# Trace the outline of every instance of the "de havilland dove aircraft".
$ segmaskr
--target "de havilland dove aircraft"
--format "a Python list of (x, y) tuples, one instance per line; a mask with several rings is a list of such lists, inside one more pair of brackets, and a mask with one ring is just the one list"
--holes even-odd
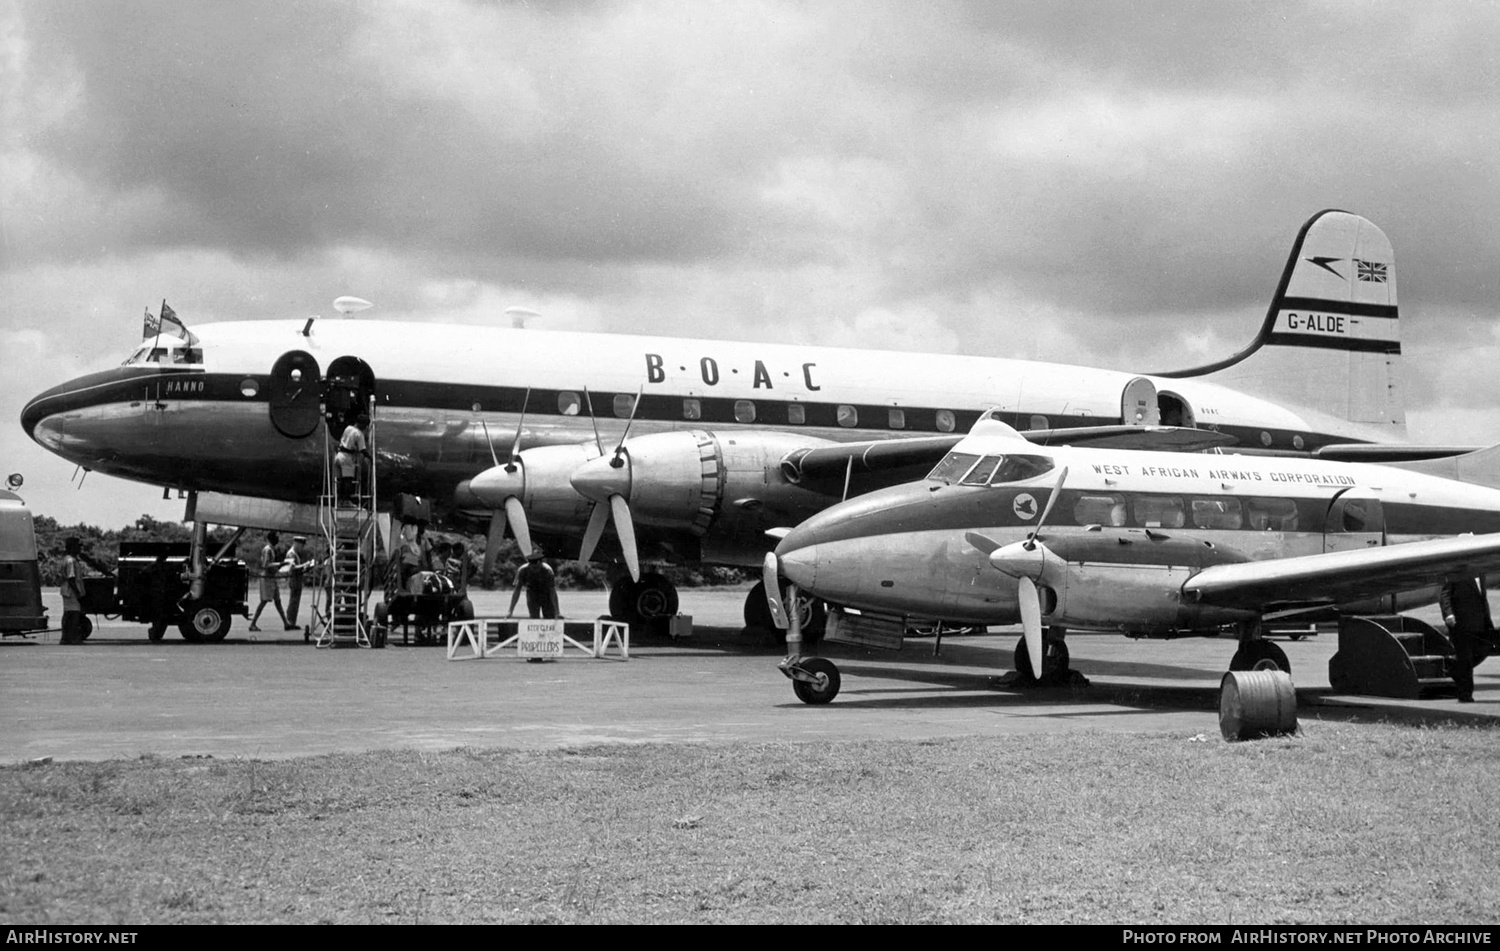
[[(1217, 452), (1193, 454), (1035, 445), (998, 418), (986, 417), (922, 481), (881, 489), (830, 507), (783, 535), (763, 568), (831, 606), (835, 623), (859, 611), (852, 623), (899, 629), (916, 620), (982, 625), (1021, 623), (1024, 633), (1014, 661), (1021, 677), (1067, 669), (1065, 630), (1112, 631), (1136, 637), (1215, 635), (1232, 625), (1241, 639), (1229, 668), (1247, 671), (1269, 663), (1291, 673), (1282, 648), (1262, 637), (1262, 621), (1271, 616), (1383, 615), (1436, 600), (1440, 584), (1500, 571), (1500, 445), (1454, 457), (1387, 465)], [(801, 657), (796, 625), (772, 602), (780, 624), (791, 627), (784, 670), (806, 703), (828, 702), (839, 689), (837, 669), (825, 658)]]
[[(317, 503), (330, 448), (334, 401), (368, 407), (379, 492), (420, 494), (442, 515), (490, 519), (491, 558), (507, 523), (527, 550), (534, 535), (553, 555), (591, 557), (612, 522), (611, 551), (629, 568), (610, 598), (614, 614), (637, 619), (676, 613), (677, 593), (660, 573), (640, 574), (640, 561), (756, 566), (771, 546), (766, 530), (795, 523), (850, 495), (920, 476), (989, 411), (1039, 442), (1109, 440), (1114, 444), (1192, 448), (1230, 444), (1273, 453), (1330, 454), (1404, 442), (1395, 275), (1391, 243), (1369, 220), (1329, 210), (1311, 218), (1299, 232), (1258, 337), (1247, 349), (1213, 366), (1157, 376), (1011, 359), (356, 319), (309, 319), (213, 323), (146, 340), (122, 365), (63, 383), (35, 397), (21, 413), (25, 430), (41, 445), (86, 469), (190, 492), (190, 510), (227, 524), (260, 525), (237, 513)], [(746, 599), (747, 623), (770, 618), (758, 591)], [(1217, 382), (1231, 371), (1266, 394), (1257, 397)]]

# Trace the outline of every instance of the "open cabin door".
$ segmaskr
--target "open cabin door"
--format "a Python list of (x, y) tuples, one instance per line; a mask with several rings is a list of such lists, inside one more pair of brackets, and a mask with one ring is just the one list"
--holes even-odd
[(1122, 394), (1121, 411), (1121, 420), (1124, 425), (1145, 426), (1155, 426), (1161, 424), (1161, 419), (1157, 390), (1152, 381), (1143, 377), (1135, 377), (1127, 383)]
[(1381, 546), (1387, 543), (1382, 503), (1371, 492), (1355, 487), (1343, 491), (1330, 502), (1325, 518), (1323, 551), (1330, 552)]
[(315, 431), (320, 420), (322, 399), (318, 361), (306, 351), (294, 350), (283, 354), (273, 365), (268, 383), (268, 399), (270, 420), (277, 431), (288, 438), (299, 439), (307, 437)]
[(369, 365), (359, 358), (345, 355), (338, 358), (330, 363), (323, 388), (323, 396), (329, 428), (336, 438), (350, 424), (354, 423), (361, 412), (369, 412), (375, 386), (375, 377)]
[[(1382, 546), (1386, 544), (1386, 529), (1381, 502), (1367, 490), (1355, 487), (1343, 491), (1330, 502), (1325, 518), (1324, 535), (1324, 552), (1332, 552)], [(1360, 602), (1340, 605), (1340, 610), (1350, 613), (1375, 615), (1395, 613), (1399, 607), (1395, 593), (1371, 598)]]

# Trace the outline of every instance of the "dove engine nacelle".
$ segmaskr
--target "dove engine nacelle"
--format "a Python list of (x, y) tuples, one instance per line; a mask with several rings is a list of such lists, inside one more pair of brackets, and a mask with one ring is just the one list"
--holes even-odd
[(1204, 632), (1256, 617), (1252, 612), (1185, 601), (1181, 587), (1192, 576), (1210, 565), (1248, 562), (1244, 553), (1205, 540), (1177, 537), (1152, 530), (1096, 529), (1076, 535), (1045, 539), (1046, 546), (1064, 565), (1054, 563), (1042, 581), (1044, 620), (1061, 626), (1114, 631), (1150, 636)]

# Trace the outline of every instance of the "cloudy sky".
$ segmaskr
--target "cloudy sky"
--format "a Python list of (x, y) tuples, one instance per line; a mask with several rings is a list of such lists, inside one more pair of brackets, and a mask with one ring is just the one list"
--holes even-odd
[(167, 298), (185, 322), (308, 316), (342, 293), (376, 301), (375, 318), (495, 322), (510, 305), (540, 310), (546, 327), (1024, 356), (1146, 371), (1232, 353), (1254, 334), (1298, 227), (1317, 210), (1337, 206), (1372, 218), (1397, 248), (1411, 437), (1421, 441), (1500, 441), (1500, 223), (1500, 5), (1485, 3), (1174, 3), (576, 2), (93, 2), (0, 0), (0, 470), (23, 472), (31, 506), (58, 519), (121, 526), (143, 512), (178, 518), (182, 503), (94, 474), (80, 492), (67, 485), (72, 468), (28, 441), (15, 421), (28, 397), (71, 376), (118, 363), (139, 339), (141, 312)]

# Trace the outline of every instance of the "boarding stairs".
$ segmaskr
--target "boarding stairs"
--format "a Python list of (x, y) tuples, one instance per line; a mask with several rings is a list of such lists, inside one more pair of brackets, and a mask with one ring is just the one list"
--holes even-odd
[[(1409, 699), (1420, 699), (1433, 696), (1454, 695), (1455, 686), (1452, 676), (1453, 648), (1448, 636), (1419, 619), (1404, 615), (1346, 616), (1339, 619), (1338, 650), (1329, 660), (1329, 682), (1336, 693)], [(1476, 662), (1484, 655), (1476, 652)]]
[[(338, 444), (331, 427), (324, 425), (325, 441), (323, 488), (319, 503), (319, 520), (328, 555), (327, 571), (324, 589), (326, 599), (316, 642), (317, 647), (355, 646), (371, 647), (371, 622), (365, 608), (372, 589), (377, 529), (377, 485), (374, 465), (361, 465), (353, 494), (340, 493), (339, 472), (335, 460)], [(370, 457), (374, 459), (375, 433), (374, 408), (372, 399), (370, 410), (371, 423), (364, 432)]]

